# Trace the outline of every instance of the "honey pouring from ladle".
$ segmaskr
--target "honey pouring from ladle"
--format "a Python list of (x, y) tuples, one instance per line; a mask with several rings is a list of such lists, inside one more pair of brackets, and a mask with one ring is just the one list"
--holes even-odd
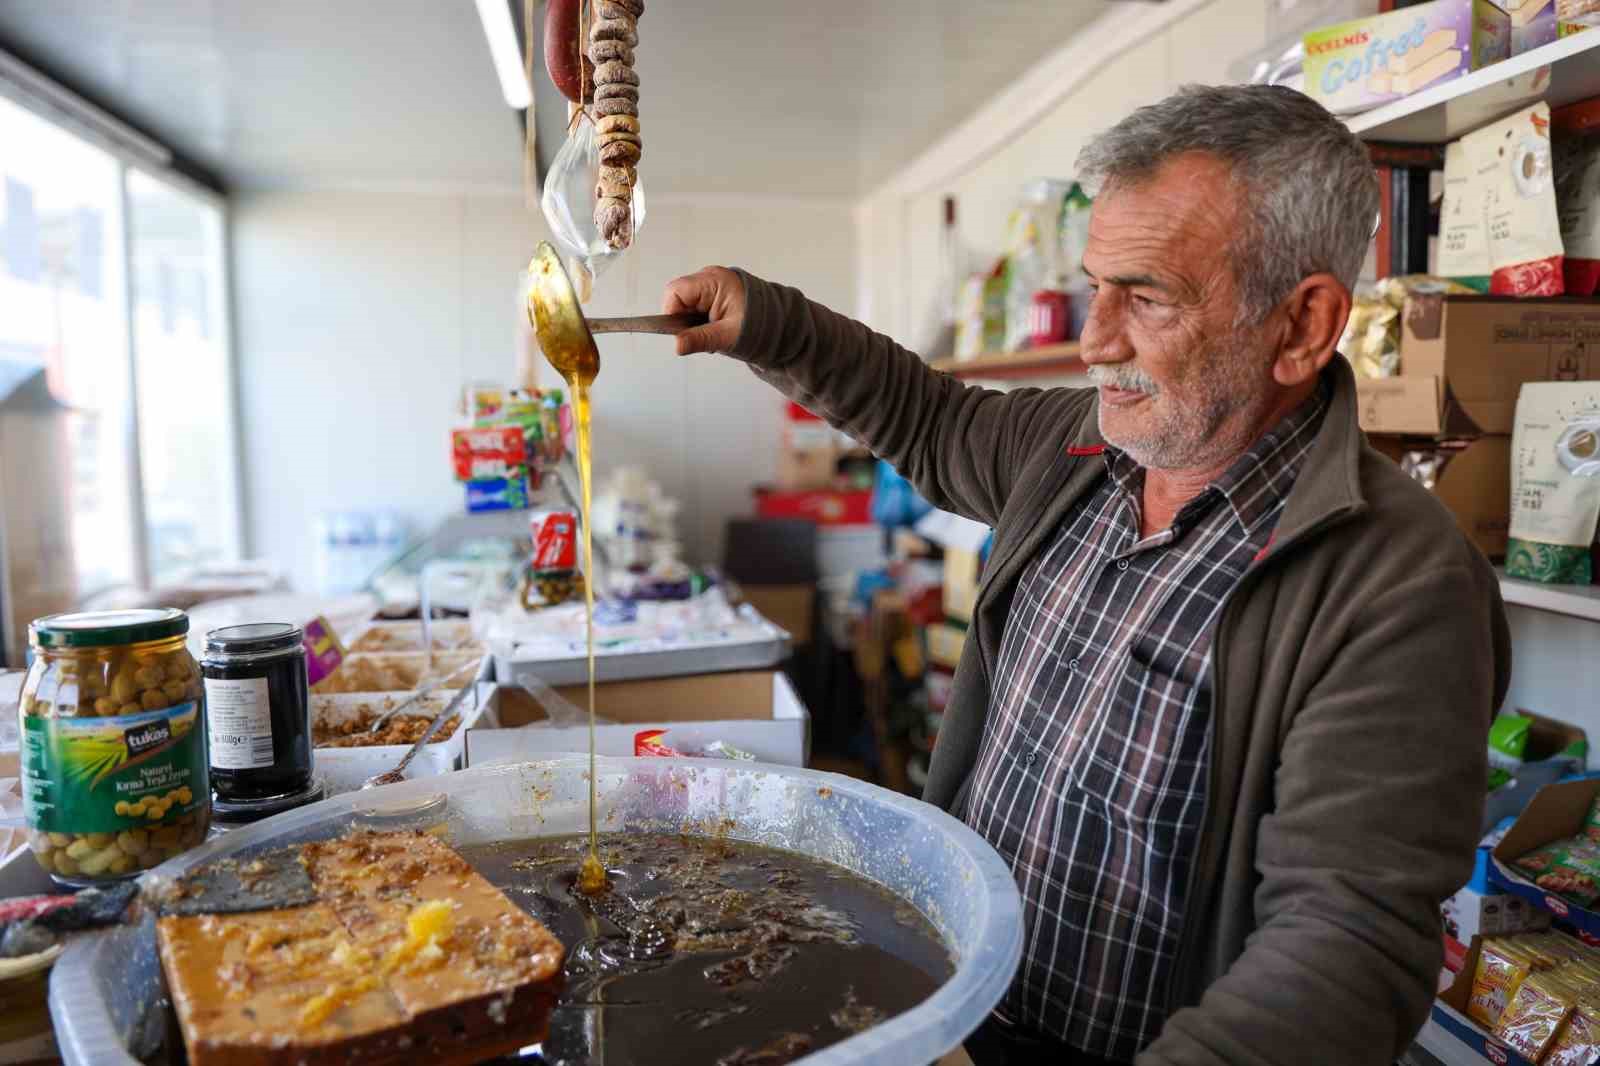
[(588, 320), (582, 313), (569, 278), (555, 249), (547, 242), (540, 242), (530, 266), (529, 312), (538, 342), (548, 362), (565, 379), (571, 391), (575, 422), (581, 495), (589, 711), (589, 847), (578, 872), (577, 887), (586, 895), (601, 894), (608, 886), (607, 872), (598, 854), (596, 800), (594, 617), (594, 573), (591, 527), (592, 473), (591, 430), (592, 415), (589, 390), (599, 372), (600, 360), (593, 334), (597, 332), (637, 332), (673, 335), (708, 321), (702, 312)]
[(532, 280), (528, 297), (528, 308), (539, 345), (550, 365), (572, 386), (592, 384), (599, 371), (599, 355), (593, 334), (614, 333), (647, 333), (675, 335), (687, 329), (706, 324), (708, 317), (704, 312), (601, 318), (586, 318), (580, 309), (573, 286), (556, 250), (547, 242), (541, 241), (528, 269)]

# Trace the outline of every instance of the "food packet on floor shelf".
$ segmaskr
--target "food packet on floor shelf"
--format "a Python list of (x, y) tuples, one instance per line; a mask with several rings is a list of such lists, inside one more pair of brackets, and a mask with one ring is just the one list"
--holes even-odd
[(1496, 1036), (1530, 1060), (1537, 1062), (1551, 1045), (1559, 1029), (1580, 998), (1579, 990), (1566, 979), (1567, 967), (1532, 973), (1522, 982), (1503, 1010), (1494, 1031)]
[(1532, 951), (1518, 944), (1516, 938), (1499, 938), (1482, 941), (1477, 967), (1467, 1005), (1467, 1014), (1490, 1030), (1496, 1026), (1505, 1007), (1523, 982), (1533, 971), (1537, 955)]
[(1569, 1014), (1550, 1047), (1541, 1066), (1589, 1066), (1600, 1058), (1600, 1004), (1588, 999), (1579, 1001), (1574, 1011)]

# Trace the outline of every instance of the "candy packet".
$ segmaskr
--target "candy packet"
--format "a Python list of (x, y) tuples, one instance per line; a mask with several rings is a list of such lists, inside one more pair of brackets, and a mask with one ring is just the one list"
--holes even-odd
[(1533, 969), (1535, 957), (1532, 952), (1518, 945), (1514, 938), (1498, 938), (1482, 942), (1478, 961), (1467, 1005), (1467, 1015), (1491, 1030), (1498, 1022), (1507, 1004)]
[(1494, 1030), (1496, 1036), (1530, 1060), (1537, 1062), (1553, 1042), (1557, 1032), (1577, 1003), (1580, 994), (1564, 978), (1564, 968), (1533, 973), (1523, 981), (1508, 1001)]
[(1588, 1000), (1580, 1000), (1575, 1009), (1569, 1014), (1548, 1050), (1542, 1066), (1591, 1066), (1600, 1056), (1600, 1007)]

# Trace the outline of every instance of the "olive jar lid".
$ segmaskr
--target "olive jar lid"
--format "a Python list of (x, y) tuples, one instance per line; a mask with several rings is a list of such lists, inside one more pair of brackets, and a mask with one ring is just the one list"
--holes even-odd
[(36, 647), (83, 647), (124, 645), (166, 639), (187, 634), (190, 620), (184, 611), (173, 608), (156, 608), (55, 614), (38, 619), (30, 624), (30, 639)]
[(206, 653), (224, 656), (237, 655), (254, 655), (269, 652), (301, 648), (303, 641), (303, 627), (289, 623), (273, 622), (235, 625), (210, 630), (207, 634), (205, 644)]

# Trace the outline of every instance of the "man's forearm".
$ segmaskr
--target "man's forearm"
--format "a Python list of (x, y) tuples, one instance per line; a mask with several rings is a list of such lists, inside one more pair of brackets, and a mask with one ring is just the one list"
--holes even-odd
[(1015, 458), (1040, 409), (1042, 394), (1035, 390), (1004, 394), (965, 385), (926, 366), (918, 356), (861, 324), (806, 299), (798, 290), (769, 283), (741, 271), (747, 298), (743, 328), (731, 354), (750, 364), (757, 375), (895, 465), (932, 503), (994, 525), (1015, 474)]

